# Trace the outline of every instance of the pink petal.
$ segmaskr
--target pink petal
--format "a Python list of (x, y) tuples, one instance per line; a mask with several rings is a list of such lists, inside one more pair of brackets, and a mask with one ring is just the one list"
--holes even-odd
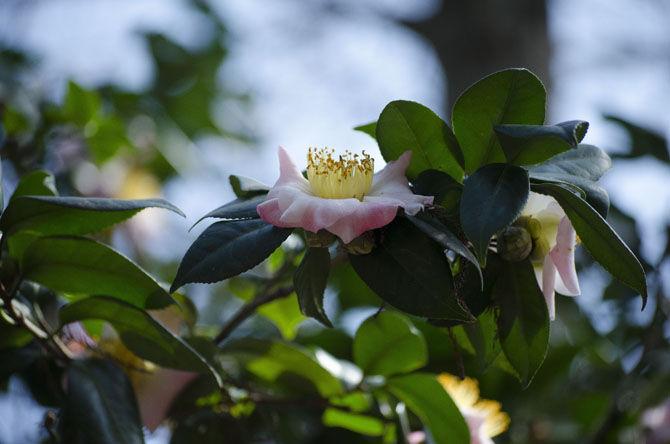
[(571, 223), (568, 218), (564, 216), (559, 223), (556, 239), (556, 244), (549, 254), (560, 276), (560, 283), (562, 288), (556, 288), (560, 293), (572, 296), (580, 295), (580, 290), (575, 266), (574, 253), (576, 242), (576, 233)]
[(397, 160), (388, 162), (385, 167), (374, 175), (373, 180), (372, 187), (369, 194), (374, 195), (379, 195), (383, 187), (389, 190), (395, 187), (405, 188), (409, 190), (408, 182), (405, 174), (411, 160), (412, 152), (410, 151), (405, 151)]
[(369, 202), (365, 201), (356, 206), (355, 210), (347, 216), (342, 218), (325, 228), (330, 232), (338, 236), (344, 243), (348, 243), (365, 232), (373, 229), (382, 227), (390, 223), (396, 217), (398, 206), (386, 204)]
[(154, 431), (165, 418), (173, 401), (183, 388), (197, 376), (197, 373), (187, 372), (169, 369), (160, 368), (156, 372), (149, 374), (141, 375), (135, 388), (142, 422), (150, 431)]
[(544, 261), (542, 271), (542, 289), (548, 309), (550, 320), (555, 320), (555, 290), (554, 292), (556, 277), (556, 269), (549, 255), (546, 255)]
[(293, 184), (301, 184), (306, 185), (309, 189), (309, 184), (295, 164), (286, 150), (280, 146), (278, 152), (280, 171), (280, 177), (275, 185), (288, 183)]

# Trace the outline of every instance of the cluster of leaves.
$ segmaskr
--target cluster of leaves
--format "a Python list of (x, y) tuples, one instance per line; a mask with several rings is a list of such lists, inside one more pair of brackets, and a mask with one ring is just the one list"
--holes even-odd
[[(374, 136), (386, 161), (393, 161), (409, 148), (413, 154), (407, 173), (416, 193), (435, 196), (436, 205), (415, 216), (399, 215), (394, 222), (374, 233), (374, 246), (368, 254), (344, 253), (356, 273), (379, 298), (398, 310), (453, 329), (462, 344), (480, 354), (483, 362), (508, 368), (527, 387), (545, 358), (549, 341), (549, 317), (529, 259), (514, 263), (502, 259), (491, 246), (492, 237), (516, 221), (531, 191), (549, 195), (559, 203), (571, 221), (584, 247), (604, 268), (647, 300), (645, 275), (640, 262), (605, 220), (609, 206), (608, 195), (596, 182), (610, 166), (610, 158), (598, 147), (581, 144), (589, 124), (579, 120), (545, 126), (546, 91), (539, 79), (525, 69), (509, 69), (488, 76), (465, 91), (456, 102), (452, 114), (452, 128), (428, 108), (415, 102), (395, 101), (387, 105), (376, 122), (356, 128)], [(216, 282), (239, 275), (264, 260), (292, 233), (291, 229), (274, 227), (260, 220), (255, 209), (266, 189), (233, 177), (238, 198), (204, 216), (224, 219), (208, 227), (186, 253), (173, 284), (173, 290), (189, 282)], [(329, 245), (311, 246), (308, 238), (308, 248), (292, 279), (302, 312), (331, 327), (322, 305), (332, 259), (340, 260), (342, 249)], [(453, 252), (453, 261), (444, 253)]]

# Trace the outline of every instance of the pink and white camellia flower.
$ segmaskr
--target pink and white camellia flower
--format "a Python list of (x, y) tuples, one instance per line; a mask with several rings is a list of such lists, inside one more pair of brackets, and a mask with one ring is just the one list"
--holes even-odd
[(367, 231), (387, 225), (395, 218), (398, 208), (403, 208), (406, 213), (414, 215), (433, 202), (433, 197), (412, 194), (405, 173), (411, 158), (411, 151), (404, 152), (397, 160), (390, 162), (378, 173), (374, 174), (374, 160), (364, 152), (362, 156), (347, 153), (336, 158), (331, 151), (310, 149), (308, 153), (307, 172), (308, 179), (304, 178), (285, 150), (279, 147), (280, 177), (268, 194), (266, 201), (258, 205), (257, 211), (262, 220), (279, 227), (298, 227), (314, 233), (325, 230), (337, 236), (346, 244)]
[(567, 296), (576, 296), (580, 294), (580, 289), (575, 267), (574, 253), (577, 242), (576, 233), (570, 221), (561, 207), (552, 197), (537, 193), (531, 192), (527, 203), (521, 214), (527, 218), (526, 226), (533, 240), (533, 249), (530, 256), (539, 283), (547, 303), (550, 319), (555, 319), (555, 291)]

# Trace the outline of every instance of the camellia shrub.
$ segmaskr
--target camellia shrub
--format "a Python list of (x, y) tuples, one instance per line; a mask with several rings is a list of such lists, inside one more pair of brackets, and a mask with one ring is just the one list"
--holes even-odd
[[(610, 198), (597, 181), (612, 166), (609, 156), (595, 146), (582, 144), (589, 123), (577, 120), (552, 124), (545, 123), (546, 91), (539, 79), (526, 69), (509, 69), (489, 75), (466, 90), (454, 104), (451, 126), (420, 103), (399, 100), (387, 104), (376, 121), (356, 128), (374, 138), (387, 165), (378, 169), (371, 155), (318, 147), (306, 149), (304, 159), (293, 159), (279, 148), (277, 181), (271, 188), (247, 177), (229, 177), (237, 198), (205, 214), (199, 222), (215, 219), (185, 252), (169, 290), (134, 262), (91, 236), (152, 206), (181, 215), (181, 211), (162, 199), (128, 200), (59, 196), (49, 172), (35, 171), (22, 177), (0, 219), (2, 234), (2, 332), (12, 354), (4, 352), (3, 371), (7, 376), (40, 359), (51, 369), (54, 413), (48, 426), (50, 443), (144, 443), (143, 426), (153, 431), (162, 424), (172, 427), (172, 442), (315, 442), (326, 427), (345, 431), (331, 442), (486, 443), (507, 430), (511, 418), (497, 401), (483, 399), (461, 355), (474, 356), (483, 368), (497, 367), (519, 379), (518, 390), (529, 389), (548, 352), (551, 324), (556, 315), (555, 293), (578, 298), (581, 290), (575, 267), (575, 249), (584, 249), (611, 275), (640, 295), (643, 309), (647, 298), (645, 274), (637, 258), (606, 221)], [(342, 341), (324, 305), (324, 296), (346, 280), (378, 310), (361, 323), (350, 341)], [(186, 284), (219, 282), (246, 303), (216, 328), (201, 326), (192, 303), (182, 290)], [(445, 369), (430, 365), (428, 330), (442, 332), (441, 340), (453, 346), (452, 365)], [(240, 329), (245, 320), (256, 314), (274, 322), (282, 337)], [(44, 294), (57, 295), (57, 319), (44, 317), (39, 304)], [(306, 316), (315, 319), (312, 337), (296, 337), (296, 327)], [(332, 304), (346, 306), (346, 291)]]

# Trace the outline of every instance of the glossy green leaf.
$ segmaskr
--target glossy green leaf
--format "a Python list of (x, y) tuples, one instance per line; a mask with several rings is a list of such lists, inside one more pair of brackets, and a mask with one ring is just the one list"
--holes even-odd
[(238, 199), (247, 199), (261, 195), (266, 195), (270, 188), (266, 185), (252, 178), (235, 175), (229, 175), (229, 182), (234, 192)]
[(187, 283), (211, 283), (221, 281), (237, 275), (259, 264), (271, 254), (291, 234), (292, 229), (275, 227), (260, 220), (254, 219), (218, 222), (211, 225), (199, 236), (187, 251), (180, 265), (170, 291), (174, 291)]
[(419, 214), (416, 216), (405, 215), (406, 218), (411, 221), (414, 225), (444, 248), (446, 253), (447, 250), (452, 251), (470, 262), (476, 269), (479, 275), (480, 285), (483, 289), (483, 276), (478, 262), (476, 258), (473, 254), (458, 237), (454, 234), (441, 222), (436, 218), (428, 214)]
[(270, 382), (277, 382), (281, 380), (293, 383), (292, 387), (303, 392), (312, 390), (325, 398), (342, 394), (343, 388), (340, 381), (319, 364), (311, 352), (299, 346), (279, 341), (267, 341), (250, 338), (246, 338), (235, 342), (224, 347), (224, 352), (232, 354), (246, 363), (247, 369), (259, 377)]
[(411, 321), (401, 314), (389, 311), (384, 311), (372, 316), (362, 323), (356, 332), (353, 345), (354, 362), (368, 375), (381, 375), (386, 376), (399, 373), (406, 373), (422, 367), (427, 363), (428, 357), (427, 345), (421, 332), (415, 328)]
[(322, 421), (325, 426), (332, 427), (341, 427), (360, 434), (368, 436), (383, 436), (385, 429), (385, 423), (380, 419), (370, 416), (353, 413), (334, 408), (327, 408), (322, 415)]
[(587, 121), (574, 120), (551, 125), (496, 125), (495, 130), (508, 162), (518, 165), (530, 165), (540, 163), (560, 153), (575, 147), (581, 142), (585, 135), (589, 125)]
[(330, 268), (330, 255), (327, 248), (310, 248), (307, 249), (303, 258), (293, 277), (295, 291), (297, 293), (300, 309), (305, 316), (312, 317), (328, 327), (333, 327), (325, 312), (323, 305), (323, 300)]
[(498, 334), (504, 354), (524, 387), (528, 386), (544, 360), (548, 349), (549, 333), (549, 317), (545, 299), (538, 285), (532, 265), (528, 259), (521, 262), (512, 263), (504, 261), (497, 256), (493, 256), (491, 267), (498, 268), (497, 277), (492, 291), (499, 310), (497, 321), (498, 325)]
[(477, 362), (481, 371), (486, 371), (496, 359), (502, 350), (499, 338), (498, 339), (496, 316), (493, 310), (486, 310), (477, 317), (477, 322), (454, 327), (454, 335), (457, 339), (460, 345), (475, 354)]
[(457, 208), (461, 196), (463, 185), (452, 178), (447, 174), (443, 172), (435, 170), (425, 170), (412, 182), (414, 194), (416, 194), (434, 197), (433, 205), (440, 205), (451, 211)]
[(459, 182), (463, 179), (463, 170), (459, 160), (462, 156), (457, 142), (451, 130), (445, 122), (431, 110), (424, 106), (415, 102), (405, 101), (393, 101), (386, 106), (379, 117), (376, 128), (376, 137), (383, 157), (388, 162), (396, 159), (406, 151), (411, 150), (413, 154), (407, 173), (408, 178), (416, 178), (423, 170), (432, 169), (443, 171)]
[(61, 430), (63, 442), (78, 444), (94, 443), (103, 444), (140, 444), (145, 442), (137, 402), (131, 384), (123, 370), (111, 361), (95, 359), (73, 360), (66, 371), (65, 384), (67, 391), (61, 421)]
[(490, 75), (471, 86), (457, 99), (452, 112), (452, 125), (457, 139), (463, 151), (466, 173), (472, 173), (483, 165), (505, 161), (504, 153), (494, 130), (495, 125), (512, 124), (541, 125), (544, 123), (546, 100), (546, 91), (540, 80), (532, 73), (525, 69), (507, 69)]
[(529, 191), (529, 181), (527, 171), (520, 167), (507, 164), (490, 164), (479, 169), (465, 180), (460, 206), (460, 218), (464, 233), (472, 243), (480, 263), (485, 266), (488, 246), (491, 238), (495, 233), (504, 228), (514, 221), (520, 213), (528, 199)]
[(535, 185), (532, 190), (554, 197), (563, 209), (570, 220), (582, 243), (597, 262), (601, 264), (610, 274), (640, 294), (643, 301), (643, 308), (646, 304), (647, 294), (646, 278), (644, 270), (638, 259), (610, 226), (595, 209), (582, 199), (566, 188), (560, 185), (547, 183)]
[(421, 232), (410, 222), (403, 218), (398, 218), (383, 230), (380, 241), (371, 253), (364, 255), (349, 255), (351, 265), (367, 286), (386, 302), (401, 310), (414, 315), (440, 319), (471, 320), (472, 316), (455, 297), (450, 266), (441, 247)]
[(228, 220), (249, 219), (260, 219), (256, 209), (258, 205), (266, 200), (266, 196), (262, 195), (246, 199), (236, 199), (213, 210), (200, 218), (191, 228), (192, 228), (206, 218), (216, 218)]
[(417, 416), (428, 430), (435, 443), (446, 444), (470, 444), (470, 436), (468, 427), (459, 409), (433, 374), (421, 373), (394, 377), (387, 382), (387, 389), (397, 398), (406, 404), (409, 409)]
[(142, 210), (151, 207), (168, 209), (184, 217), (182, 212), (173, 205), (162, 199), (123, 200), (103, 198), (64, 197), (56, 196), (24, 196), (13, 198), (0, 219), (0, 228), (3, 232), (10, 233), (21, 231), (37, 232), (43, 235), (58, 234), (67, 234), (80, 235), (96, 232), (129, 218), (133, 216)]
[(61, 325), (84, 320), (103, 320), (109, 322), (115, 329), (124, 345), (132, 352), (138, 356), (162, 367), (194, 372), (209, 373), (221, 385), (220, 377), (214, 368), (208, 363), (206, 359), (182, 339), (172, 333), (145, 311), (137, 307), (118, 299), (102, 296), (94, 296), (66, 305), (60, 309), (59, 316)]
[(578, 145), (577, 148), (558, 155), (541, 164), (532, 167), (529, 171), (530, 179), (536, 182), (546, 182), (563, 183), (576, 186), (585, 193), (585, 198), (603, 217), (607, 216), (609, 205), (609, 197), (606, 191), (595, 182), (611, 167), (611, 160), (605, 152), (597, 147), (589, 145)]
[(67, 236), (41, 237), (30, 244), (24, 253), (21, 263), (21, 271), (24, 278), (38, 283), (57, 291), (88, 295), (108, 295), (142, 308), (152, 309), (164, 307), (174, 302), (165, 289), (140, 267), (124, 256), (107, 246), (90, 239)]
[(377, 122), (375, 121), (376, 122), (371, 122), (367, 124), (361, 125), (354, 128), (354, 130), (362, 132), (368, 135), (374, 139), (376, 139), (376, 132)]

